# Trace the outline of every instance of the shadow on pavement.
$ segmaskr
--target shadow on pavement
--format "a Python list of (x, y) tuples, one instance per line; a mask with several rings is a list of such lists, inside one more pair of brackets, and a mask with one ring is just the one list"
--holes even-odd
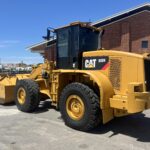
[(130, 116), (129, 116), (118, 118), (115, 119), (105, 125), (103, 125), (95, 129), (91, 132), (89, 133), (94, 134), (104, 134), (110, 131), (114, 132), (113, 133), (110, 137), (114, 136), (118, 134), (122, 134), (127, 135), (131, 137), (133, 137), (137, 139), (137, 141), (146, 142), (150, 142), (150, 118), (148, 118), (144, 115), (146, 114), (140, 113), (142, 114), (137, 114)]
[(4, 106), (14, 106), (15, 104), (15, 102), (9, 102), (11, 103), (1, 104)]
[(56, 107), (52, 106), (50, 100), (44, 100), (46, 101), (41, 101), (37, 110), (34, 112), (35, 114), (47, 112), (49, 109), (56, 109)]
[[(104, 125), (102, 125), (88, 133), (93, 134), (104, 134), (110, 131), (114, 132), (113, 133), (110, 137), (110, 138), (118, 134), (121, 134), (129, 136), (137, 139), (137, 141), (146, 142), (150, 142), (150, 118), (146, 117), (145, 114), (141, 113), (137, 114), (136, 114), (129, 116), (124, 117), (116, 118), (108, 123)], [(39, 106), (37, 110), (33, 113), (35, 114), (42, 113), (49, 111), (49, 109), (56, 109), (53, 105), (52, 107), (50, 100), (45, 100), (47, 101), (41, 101)], [(15, 105), (15, 103), (11, 103), (9, 104), (5, 104), (5, 106), (11, 106)], [(58, 118), (61, 119), (61, 116)]]

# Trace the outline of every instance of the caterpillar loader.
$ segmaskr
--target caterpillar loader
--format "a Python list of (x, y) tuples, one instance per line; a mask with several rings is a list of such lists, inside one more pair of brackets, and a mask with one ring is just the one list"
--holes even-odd
[[(83, 131), (91, 130), (101, 124), (105, 124), (114, 118), (141, 112), (150, 108), (150, 54), (143, 54), (143, 55), (111, 50), (101, 50), (101, 42), (102, 30), (94, 27), (86, 23), (77, 22), (61, 28), (55, 29), (56, 39), (56, 57), (55, 61), (44, 60), (44, 63), (33, 70), (31, 74), (23, 75), (18, 75), (11, 77), (9, 76), (1, 77), (0, 84), (1, 91), (0, 92), (1, 102), (6, 103), (14, 100), (19, 110), (26, 112), (33, 112), (38, 106), (40, 101), (49, 98), (51, 102), (51, 104), (59, 108), (63, 119), (66, 125), (72, 128)], [(48, 40), (50, 39), (50, 30), (45, 38)]]

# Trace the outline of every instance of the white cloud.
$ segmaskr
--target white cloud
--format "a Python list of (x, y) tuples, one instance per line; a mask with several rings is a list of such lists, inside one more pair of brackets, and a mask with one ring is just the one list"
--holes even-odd
[(1, 41), (2, 43), (7, 44), (16, 44), (21, 42), (18, 40), (3, 40), (5, 41)]
[(8, 47), (9, 46), (20, 43), (20, 41), (18, 40), (4, 40), (0, 41), (0, 48)]

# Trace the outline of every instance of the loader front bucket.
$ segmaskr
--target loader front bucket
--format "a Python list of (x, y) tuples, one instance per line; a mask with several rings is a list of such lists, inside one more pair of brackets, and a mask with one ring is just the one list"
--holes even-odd
[(14, 96), (15, 88), (17, 80), (28, 78), (28, 75), (27, 74), (23, 74), (21, 75), (16, 75), (12, 76), (6, 75), (0, 75), (0, 103), (3, 104), (10, 103), (14, 101)]

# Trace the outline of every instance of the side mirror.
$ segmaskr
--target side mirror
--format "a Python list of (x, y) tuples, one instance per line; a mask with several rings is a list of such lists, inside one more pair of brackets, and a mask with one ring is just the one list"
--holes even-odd
[[(47, 35), (42, 37), (46, 40), (50, 40), (53, 36), (54, 38), (55, 29), (54, 29), (50, 27), (48, 27), (47, 30)], [(51, 37), (51, 35), (52, 35), (52, 36)]]
[(50, 30), (47, 29), (47, 35), (42, 37), (45, 39), (46, 40), (50, 40)]

